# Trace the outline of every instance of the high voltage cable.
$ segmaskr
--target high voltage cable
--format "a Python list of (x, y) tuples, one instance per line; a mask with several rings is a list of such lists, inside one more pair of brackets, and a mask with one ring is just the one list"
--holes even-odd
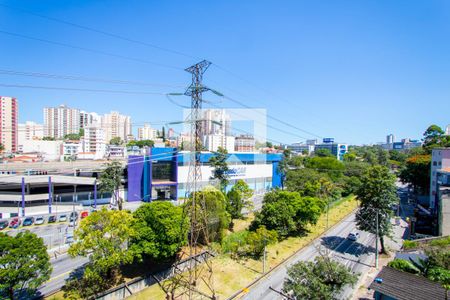
[(62, 87), (40, 86), (30, 85), (10, 84), (6, 84), (0, 83), (0, 86), (10, 88), (18, 88), (39, 89), (52, 90), (75, 91), (84, 92), (105, 93), (128, 94), (151, 95), (166, 95), (165, 93), (157, 92), (132, 91), (113, 90), (103, 89), (96, 89), (74, 88)]
[(0, 74), (4, 75), (23, 76), (53, 79), (72, 80), (79, 81), (106, 83), (120, 84), (133, 85), (145, 86), (162, 87), (168, 87), (181, 88), (185, 85), (171, 85), (167, 84), (151, 83), (134, 81), (113, 79), (107, 79), (87, 77), (71, 75), (52, 74), (37, 72), (29, 72), (9, 70), (0, 69)]
[[(112, 33), (105, 31), (63, 20), (56, 18), (47, 16), (22, 9), (3, 4), (0, 3), (0, 5), (8, 8), (13, 9), (32, 15), (45, 19), (60, 23), (77, 28), (101, 34), (107, 36), (123, 40), (129, 42), (153, 48), (175, 54), (190, 58), (199, 59), (199, 58), (176, 50), (170, 49), (153, 44), (148, 43), (126, 37), (118, 34)], [(265, 92), (271, 94), (271, 92), (263, 88), (257, 86), (257, 85), (241, 76), (216, 63), (212, 63), (215, 67), (224, 72), (229, 74), (250, 85), (260, 90), (265, 90)], [(283, 124), (308, 134), (319, 138), (323, 138), (323, 137), (314, 133), (305, 130), (274, 117), (270, 116), (270, 118)], [(285, 98), (284, 101), (294, 106), (298, 107), (295, 103), (288, 101)], [(228, 97), (229, 100), (235, 102), (235, 100)]]
[(33, 37), (21, 34), (9, 32), (8, 31), (0, 30), (0, 33), (7, 35), (18, 37), (26, 39), (33, 40), (41, 42), (60, 46), (89, 52), (103, 55), (123, 59), (142, 63), (151, 64), (166, 68), (174, 69), (183, 71), (183, 69), (175, 66), (169, 65), (164, 64), (153, 61), (121, 55), (99, 50), (78, 46), (65, 43), (53, 41), (45, 39)]
[(117, 34), (101, 30), (87, 26), (78, 24), (60, 19), (43, 15), (30, 11), (8, 5), (1, 3), (0, 2), (0, 6), (7, 7), (7, 8), (16, 10), (35, 16), (70, 26), (89, 31), (96, 33), (115, 38), (125, 41), (149, 47), (174, 54), (175, 54), (189, 58), (196, 59), (200, 59), (200, 58), (175, 50), (164, 47), (159, 46), (151, 43), (141, 41)]

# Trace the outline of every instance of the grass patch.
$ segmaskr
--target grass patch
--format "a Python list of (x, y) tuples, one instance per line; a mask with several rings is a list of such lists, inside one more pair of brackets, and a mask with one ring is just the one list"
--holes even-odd
[(403, 243), (403, 248), (406, 250), (417, 248), (419, 244), (417, 242), (408, 240), (405, 240)]
[(64, 292), (62, 291), (60, 291), (50, 296), (43, 298), (46, 300), (61, 300), (65, 299), (64, 296)]
[(430, 246), (439, 247), (444, 248), (450, 246), (450, 236), (439, 239), (436, 239), (432, 240), (429, 242)]
[[(220, 255), (212, 260), (214, 272), (212, 277), (216, 294), (220, 299), (225, 299), (237, 291), (241, 289), (257, 278), (262, 275), (262, 261), (251, 259), (233, 260), (227, 255)], [(268, 252), (267, 259), (267, 268), (273, 268), (291, 255), (311, 242), (325, 232), (326, 228), (326, 214), (323, 214), (319, 219), (317, 224), (308, 228), (309, 232), (305, 236), (299, 237), (291, 237), (281, 242), (267, 247)], [(346, 197), (339, 201), (330, 208), (329, 213), (329, 226), (332, 226), (340, 221), (355, 209), (357, 208), (357, 202), (354, 197)], [(148, 299), (165, 299), (165, 295), (159, 286), (156, 284), (128, 298), (133, 300)], [(197, 287), (204, 292), (208, 293), (207, 288), (203, 285)], [(238, 228), (246, 229), (249, 225), (240, 224)], [(252, 221), (246, 220), (248, 224)]]

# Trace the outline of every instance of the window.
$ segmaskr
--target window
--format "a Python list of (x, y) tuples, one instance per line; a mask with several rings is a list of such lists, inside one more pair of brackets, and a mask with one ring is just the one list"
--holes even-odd
[(433, 161), (433, 166), (436, 166), (437, 164), (437, 162), (435, 161)]

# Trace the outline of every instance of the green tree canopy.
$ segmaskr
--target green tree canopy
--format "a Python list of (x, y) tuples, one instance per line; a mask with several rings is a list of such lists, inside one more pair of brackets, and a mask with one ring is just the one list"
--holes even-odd
[(149, 147), (153, 147), (154, 145), (154, 141), (152, 140), (142, 140), (138, 141), (130, 141), (127, 145), (127, 147), (132, 147), (136, 146), (140, 148)]
[(317, 198), (309, 197), (301, 197), (299, 193), (295, 192), (283, 191), (278, 190), (267, 193), (264, 197), (262, 210), (256, 213), (255, 218), (250, 227), (251, 230), (255, 230), (261, 226), (265, 226), (269, 230), (276, 230), (280, 238), (283, 238), (303, 232), (307, 224), (315, 224), (324, 208), (325, 204), (323, 201)]
[(433, 124), (434, 125), (429, 126), (423, 135), (423, 148), (424, 148), (426, 152), (430, 154), (433, 148), (442, 147), (450, 147), (450, 136), (447, 136), (442, 128), (438, 126)]
[(325, 149), (325, 148), (323, 149), (318, 149), (314, 151), (314, 155), (317, 157), (335, 157), (331, 152), (329, 149)]
[(327, 257), (317, 256), (314, 262), (306, 261), (299, 262), (288, 268), (288, 273), (283, 286), (283, 292), (291, 295), (296, 299), (309, 299), (313, 300), (334, 299), (338, 299), (339, 294), (346, 285), (354, 285), (357, 280), (357, 275), (353, 274), (350, 270), (343, 265)]
[(320, 185), (319, 180), (322, 178), (328, 178), (327, 174), (322, 174), (317, 171), (313, 169), (303, 168), (297, 168), (299, 169), (288, 170), (286, 178), (286, 189), (289, 191), (295, 191), (299, 193), (303, 196), (311, 196), (315, 197), (320, 195)]
[(123, 144), (123, 142), (121, 138), (119, 137), (115, 137), (111, 139), (109, 143), (111, 145), (116, 145), (118, 146)]
[(0, 233), (0, 294), (11, 299), (15, 299), (17, 295), (26, 292), (31, 296), (37, 288), (50, 278), (52, 270), (48, 253), (42, 239), (38, 237), (33, 233), (27, 231), (20, 232), (15, 236), (11, 236), (4, 233)]
[(101, 174), (99, 180), (99, 191), (105, 193), (103, 192), (112, 193), (112, 199), (113, 203), (117, 203), (119, 210), (122, 210), (123, 199), (119, 196), (119, 188), (121, 187), (122, 183), (123, 172), (123, 168), (120, 162), (116, 161), (113, 161), (105, 164), (105, 168)]
[(214, 179), (219, 181), (220, 186), (220, 190), (224, 193), (228, 184), (228, 176), (229, 178), (228, 172), (229, 168), (227, 163), (226, 161), (228, 156), (228, 152), (225, 148), (219, 147), (217, 151), (214, 156), (211, 157), (209, 161), (210, 164), (213, 169), (213, 173), (210, 179)]
[(431, 158), (432, 155), (426, 154), (424, 155), (415, 155), (407, 159), (405, 165), (400, 171), (399, 176), (402, 182), (406, 184), (406, 183), (411, 184), (416, 192), (424, 194), (429, 194), (430, 184)]
[(208, 240), (203, 234), (199, 233), (199, 242), (205, 243), (222, 240), (224, 234), (224, 230), (227, 229), (231, 221), (231, 217), (227, 211), (227, 202), (222, 192), (211, 186), (207, 186), (202, 190), (191, 194), (185, 208), (188, 211), (192, 213), (194, 211), (192, 208), (195, 200), (195, 211), (198, 222), (196, 230), (200, 231), (200, 228), (206, 228), (206, 232), (208, 235)]
[(391, 229), (391, 225), (390, 220), (392, 213), (391, 207), (394, 203), (398, 203), (398, 196), (397, 196), (395, 183), (396, 179), (394, 175), (390, 173), (388, 168), (379, 165), (369, 168), (361, 178), (361, 185), (357, 192), (357, 196), (360, 201), (360, 207), (356, 214), (356, 221), (359, 229), (376, 234), (377, 230), (376, 222), (378, 214), (378, 233), (380, 240), (382, 254), (386, 252), (384, 245), (384, 237), (390, 233)]
[(189, 220), (184, 216), (182, 207), (172, 205), (172, 203), (163, 201), (153, 201), (153, 202), (141, 205), (134, 213), (135, 222), (133, 226), (136, 234), (132, 237), (130, 249), (138, 260), (142, 260), (146, 256), (157, 260), (161, 260), (174, 257), (182, 246), (187, 243), (187, 237), (189, 226)]
[(314, 169), (320, 173), (326, 173), (331, 179), (335, 180), (341, 177), (343, 172), (345, 168), (344, 164), (338, 160), (334, 157), (313, 157), (306, 160), (305, 165), (306, 168)]
[(231, 216), (232, 219), (242, 218), (242, 209), (245, 208), (249, 209), (254, 205), (250, 199), (253, 194), (253, 190), (250, 189), (247, 183), (243, 180), (238, 180), (235, 184), (227, 194), (228, 203), (227, 210)]
[(64, 136), (64, 140), (78, 140), (76, 141), (80, 140), (81, 137), (80, 134), (72, 133), (71, 134), (67, 134)]
[(129, 243), (135, 235), (132, 214), (126, 211), (109, 210), (102, 208), (101, 210), (94, 212), (86, 218), (82, 220), (79, 227), (75, 232), (75, 238), (76, 242), (71, 245), (68, 252), (72, 257), (79, 256), (89, 257), (89, 261), (82, 278), (73, 278), (66, 284), (65, 295), (76, 298), (86, 298), (99, 293), (113, 286), (119, 282), (120, 278), (120, 266), (126, 264), (133, 262), (133, 253), (128, 248)]

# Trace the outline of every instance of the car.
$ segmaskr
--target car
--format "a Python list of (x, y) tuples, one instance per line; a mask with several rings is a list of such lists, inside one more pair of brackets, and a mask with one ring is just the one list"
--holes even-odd
[(67, 217), (64, 213), (63, 215), (60, 215), (59, 218), (59, 222), (66, 222), (67, 221)]
[(77, 225), (77, 221), (75, 220), (71, 220), (73, 221), (69, 221), (69, 227), (76, 227)]
[(30, 226), (34, 224), (34, 217), (26, 217), (23, 222), (23, 226)]
[(353, 241), (357, 241), (359, 237), (359, 233), (356, 233), (358, 232), (353, 233), (352, 232), (348, 234), (347, 239)]
[(56, 216), (52, 215), (51, 214), (48, 218), (48, 223), (55, 223), (57, 220)]
[(8, 221), (6, 220), (0, 220), (0, 230), (2, 230), (8, 227)]
[(74, 211), (72, 212), (71, 213), (69, 219), (71, 221), (76, 221), (78, 218), (78, 213)]
[(74, 238), (73, 234), (68, 234), (66, 235), (66, 239), (65, 243), (67, 244), (70, 244), (74, 242)]
[(81, 219), (82, 219), (86, 218), (89, 214), (88, 211), (85, 211), (81, 212), (81, 216), (80, 214)]
[(17, 228), (19, 227), (21, 223), (20, 219), (16, 217), (17, 218), (14, 218), (10, 221), (9, 226), (11, 228)]
[(36, 217), (35, 221), (35, 225), (40, 225), (44, 224), (45, 221), (43, 217), (41, 216), (37, 216), (39, 217)]

